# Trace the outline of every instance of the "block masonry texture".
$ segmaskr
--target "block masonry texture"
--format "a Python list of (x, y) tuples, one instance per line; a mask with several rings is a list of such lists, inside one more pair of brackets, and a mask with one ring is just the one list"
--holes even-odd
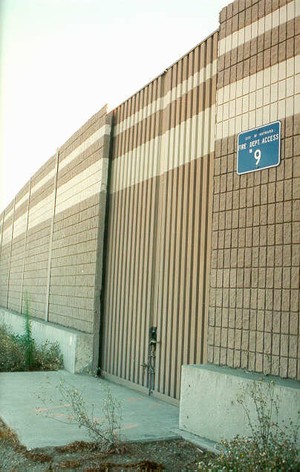
[[(212, 257), (208, 351), (208, 360), (213, 363), (292, 378), (299, 379), (299, 354), (297, 340), (299, 336), (299, 207), (298, 177), (294, 170), (299, 160), (299, 149), (293, 144), (299, 141), (300, 109), (296, 104), (299, 99), (299, 89), (294, 86), (299, 80), (299, 53), (295, 48), (297, 35), (291, 39), (292, 32), (299, 31), (299, 12), (295, 1), (279, 2), (260, 1), (247, 5), (243, 2), (237, 1), (223, 10), (221, 17), (218, 65), (217, 106), (217, 132), (214, 178), (213, 221), (213, 250)], [(237, 133), (280, 119), (281, 123), (281, 162), (278, 167), (238, 176), (236, 172)], [(260, 60), (262, 52), (269, 61)]]
[[(300, 183), (300, 9), (298, 0), (236, 0), (221, 11), (219, 29), (142, 89), (110, 113), (104, 107), (73, 135), (35, 174), (0, 216), (0, 306), (21, 313), (27, 299), (33, 319), (91, 335), (95, 368), (100, 346), (103, 368), (107, 374), (144, 387), (148, 384), (149, 327), (156, 326), (159, 341), (157, 345), (155, 388), (160, 394), (179, 399), (182, 365), (205, 362), (295, 379), (300, 377), (299, 349)], [(281, 164), (277, 167), (242, 175), (236, 173), (237, 137), (239, 133), (277, 120), (281, 122)]]
[(105, 106), (70, 138), (57, 152), (32, 178), (18, 194), (12, 203), (1, 215), (1, 261), (0, 276), (1, 280), (0, 301), (2, 307), (22, 313), (27, 302), (32, 317), (55, 325), (73, 329), (91, 336), (93, 349), (88, 349), (91, 359), (95, 350), (95, 359), (90, 362), (97, 365), (98, 348), (94, 350), (94, 343), (98, 343), (100, 324), (100, 294), (102, 287), (102, 259), (104, 228), (103, 221), (105, 217), (111, 118)]

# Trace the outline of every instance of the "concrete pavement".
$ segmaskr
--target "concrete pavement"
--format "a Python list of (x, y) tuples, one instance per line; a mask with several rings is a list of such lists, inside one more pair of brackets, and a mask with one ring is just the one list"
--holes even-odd
[(0, 373), (0, 416), (7, 425), (15, 431), (23, 445), (30, 449), (40, 447), (64, 445), (79, 440), (89, 440), (89, 436), (83, 428), (79, 429), (77, 424), (70, 423), (69, 418), (71, 410), (67, 402), (63, 398), (59, 389), (60, 382), (80, 391), (88, 408), (94, 407), (94, 418), (103, 418), (102, 404), (107, 395), (105, 386), (109, 386), (112, 396), (121, 402), (122, 414), (122, 436), (128, 440), (144, 440), (167, 439), (179, 437), (178, 423), (179, 411), (177, 407), (122, 386), (101, 379), (86, 375), (74, 375), (62, 370), (57, 372), (30, 372)]

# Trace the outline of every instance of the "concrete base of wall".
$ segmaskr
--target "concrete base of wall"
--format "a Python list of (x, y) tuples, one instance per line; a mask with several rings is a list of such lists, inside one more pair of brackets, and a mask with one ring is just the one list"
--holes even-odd
[[(230, 439), (238, 434), (247, 436), (251, 434), (246, 415), (241, 405), (236, 401), (244, 388), (248, 391), (254, 381), (262, 381), (262, 375), (245, 372), (240, 370), (208, 365), (184, 365), (182, 369), (182, 376), (179, 425), (180, 429), (210, 440), (218, 442), (222, 439)], [(279, 401), (279, 425), (283, 419), (287, 425), (290, 418), (297, 424), (300, 407), (300, 382), (272, 377), (263, 377), (266, 382), (274, 381), (274, 389)], [(247, 396), (247, 404), (253, 419), (256, 418), (253, 401)]]
[[(93, 335), (83, 333), (63, 327), (31, 318), (32, 336), (39, 345), (47, 340), (51, 342), (58, 342), (63, 356), (64, 368), (71, 373), (75, 373), (86, 372), (91, 370), (93, 355)], [(24, 324), (25, 320), (23, 316), (0, 307), (0, 322), (5, 324), (16, 334), (24, 334)]]

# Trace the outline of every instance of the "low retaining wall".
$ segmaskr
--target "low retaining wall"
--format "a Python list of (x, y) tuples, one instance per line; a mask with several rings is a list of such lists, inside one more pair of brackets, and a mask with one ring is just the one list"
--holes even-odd
[[(179, 425), (180, 429), (204, 438), (217, 442), (223, 439), (230, 439), (237, 435), (250, 435), (251, 432), (246, 415), (241, 405), (237, 402), (237, 398), (243, 389), (249, 390), (254, 381), (262, 380), (262, 375), (245, 372), (240, 370), (210, 365), (184, 365), (182, 369), (182, 376)], [(282, 379), (275, 377), (264, 377), (265, 382), (274, 381), (274, 389), (279, 401), (279, 413), (278, 420), (280, 425), (283, 419), (288, 426), (290, 417), (296, 424), (298, 420), (298, 412), (300, 408), (300, 382)], [(250, 398), (247, 404), (250, 411), (254, 416), (254, 406)]]
[[(63, 356), (64, 368), (71, 373), (77, 373), (90, 371), (93, 357), (93, 335), (80, 332), (31, 318), (32, 336), (39, 345), (47, 340), (51, 342), (58, 342)], [(25, 319), (23, 316), (0, 307), (0, 323), (6, 324), (16, 334), (24, 334)]]

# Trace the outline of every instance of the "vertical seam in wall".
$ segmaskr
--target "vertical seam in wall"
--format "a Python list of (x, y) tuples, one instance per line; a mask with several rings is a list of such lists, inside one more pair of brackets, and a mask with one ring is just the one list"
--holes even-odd
[[(205, 258), (203, 262), (203, 266), (202, 301), (202, 305), (201, 309), (202, 315), (201, 319), (202, 323), (201, 330), (202, 335), (200, 353), (202, 363), (204, 359), (204, 354), (206, 350), (207, 337), (206, 316), (207, 307), (206, 306), (206, 286), (207, 288), (206, 278), (205, 274), (208, 274), (207, 269), (208, 256), (207, 253), (208, 237), (207, 239), (208, 227), (208, 208), (206, 208), (204, 219), (204, 232), (203, 236), (204, 242)], [(203, 158), (202, 161), (202, 179), (206, 175), (207, 182), (206, 193), (206, 201), (209, 202), (209, 197), (210, 189), (209, 182), (210, 184), (211, 160), (211, 155), (209, 152), (208, 157), (208, 167), (207, 174), (205, 171)], [(210, 139), (211, 134), (211, 95), (212, 91), (210, 86), (209, 92), (209, 96), (207, 98), (207, 91), (208, 93), (207, 86), (205, 88), (205, 94), (203, 99), (204, 103), (208, 100), (210, 104), (210, 110), (208, 120), (208, 130), (207, 135)], [(213, 60), (213, 43), (212, 41), (211, 53), (211, 57), (208, 57), (208, 45), (206, 42), (205, 55), (205, 61), (206, 65), (205, 70), (205, 84), (207, 84), (207, 80), (206, 78), (208, 63), (212, 69), (211, 61)], [(205, 114), (204, 117), (202, 131), (202, 136), (205, 136)], [(202, 155), (205, 156), (204, 145), (204, 141), (203, 139), (202, 148)], [(208, 150), (210, 150), (210, 140), (209, 141)], [(202, 195), (203, 193), (203, 187), (202, 189)]]
[(31, 177), (29, 181), (28, 198), (27, 208), (26, 223), (25, 233), (24, 248), (24, 252), (22, 268), (21, 280), (20, 295), (20, 313), (22, 313), (23, 290), (24, 283), (25, 263), (26, 259), (27, 239), (28, 234), (29, 218), (30, 205), (31, 197), (31, 193), (32, 179)]
[[(99, 297), (100, 297), (99, 304), (100, 302), (100, 329), (98, 333), (93, 333), (99, 337), (99, 344), (98, 353), (94, 353), (94, 356), (98, 354), (98, 365), (97, 367), (101, 369), (102, 357), (102, 345), (104, 330), (101, 332), (103, 325), (105, 305), (106, 272), (107, 258), (108, 254), (109, 226), (109, 209), (110, 189), (112, 177), (112, 168), (113, 148), (114, 138), (113, 140), (114, 126), (114, 113), (112, 112), (111, 122), (110, 126), (111, 126), (110, 134), (109, 149), (107, 158), (108, 160), (106, 191), (105, 216), (104, 217), (103, 243), (102, 250), (102, 277)], [(99, 251), (99, 239), (98, 240), (97, 251)], [(99, 238), (99, 232), (97, 237)], [(96, 271), (99, 269), (96, 267)], [(107, 114), (106, 117), (107, 120)]]
[[(152, 323), (158, 324), (160, 316), (158, 312), (160, 295), (159, 297), (161, 280), (161, 264), (158, 255), (161, 251), (162, 229), (162, 219), (164, 212), (159, 210), (162, 196), (163, 177), (162, 177), (160, 164), (163, 159), (162, 153), (164, 136), (162, 132), (163, 128), (164, 106), (164, 93), (166, 72), (161, 78), (161, 85), (159, 105), (159, 117), (158, 130), (159, 140), (157, 149), (158, 157), (156, 161), (157, 165), (155, 181), (155, 193), (153, 217), (154, 218), (152, 239), (153, 243), (153, 250), (151, 266), (151, 280), (150, 285), (151, 289), (150, 298), (150, 311)], [(158, 368), (161, 364), (161, 350), (162, 334), (161, 332), (157, 334), (160, 341), (158, 345), (158, 351), (156, 354), (156, 360)], [(156, 389), (160, 373), (158, 371), (154, 381)], [(158, 227), (160, 227), (160, 231), (158, 231)], [(162, 329), (162, 325), (160, 322), (160, 326)]]
[[(213, 212), (214, 208), (214, 201), (213, 203), (215, 192), (214, 193), (215, 185), (215, 167), (216, 147), (217, 127), (218, 123), (217, 119), (219, 107), (218, 84), (219, 80), (218, 75), (218, 61), (217, 64), (217, 70), (215, 96), (216, 94), (215, 107), (214, 134), (214, 143), (213, 160), (212, 167), (211, 190), (211, 199), (208, 218), (210, 227), (210, 234), (212, 234), (213, 228), (213, 222), (215, 217)], [(210, 252), (210, 256), (207, 269), (207, 274), (210, 278), (208, 287), (207, 288), (207, 305), (208, 303), (207, 311), (208, 309), (207, 318), (207, 345), (209, 341), (208, 337), (210, 328), (208, 325), (209, 319), (210, 301), (211, 279), (211, 262), (213, 251), (212, 243), (211, 243)], [(211, 362), (216, 365), (216, 347), (215, 343), (216, 323), (216, 317), (217, 309), (214, 305), (214, 317), (213, 342), (213, 349)], [(221, 356), (222, 343), (222, 339), (223, 325), (221, 320), (220, 322), (220, 331), (219, 352), (217, 364), (220, 364)], [(216, 32), (217, 36), (217, 62), (220, 58), (220, 23), (219, 28)], [(206, 361), (208, 358), (208, 348), (206, 345)], [(216, 218), (219, 218), (218, 214)], [(205, 354), (202, 352), (202, 356)], [(218, 270), (218, 263), (217, 268)]]
[(54, 193), (53, 198), (53, 210), (51, 222), (49, 246), (48, 256), (47, 279), (46, 291), (45, 312), (45, 321), (48, 322), (49, 320), (49, 301), (50, 293), (51, 273), (52, 251), (53, 236), (54, 226), (55, 213), (56, 209), (57, 185), (58, 178), (59, 158), (59, 149), (58, 147), (56, 154), (55, 170), (54, 179), (54, 190), (53, 188)]
[[(210, 278), (210, 263), (212, 250), (211, 241), (208, 237), (208, 231), (211, 235), (212, 225), (213, 195), (214, 167), (214, 158), (215, 154), (210, 152), (208, 160), (208, 174), (207, 193), (206, 197), (208, 204), (205, 220), (205, 226), (206, 230), (204, 235), (205, 241), (205, 245), (204, 245), (206, 253), (204, 273), (205, 274), (204, 278), (203, 289), (204, 302), (203, 311), (202, 323), (203, 343), (202, 341), (201, 356), (202, 362), (207, 362), (207, 356), (208, 348), (207, 350), (208, 336), (208, 326), (210, 286), (208, 279)], [(210, 113), (208, 130), (208, 135), (211, 139), (211, 126), (213, 126), (211, 112)], [(213, 57), (213, 45), (211, 53)], [(210, 95), (212, 95), (212, 90), (210, 90)], [(210, 140), (209, 142), (209, 150), (210, 148)], [(210, 96), (210, 103), (212, 101)]]
[[(208, 218), (210, 227), (210, 232), (211, 238), (213, 235), (214, 208), (214, 204), (215, 170), (216, 146), (217, 122), (217, 117), (219, 104), (218, 101), (218, 63), (220, 56), (220, 22), (219, 24), (219, 28), (216, 32), (217, 38), (216, 42), (217, 54), (217, 65), (215, 89), (215, 108), (213, 128), (214, 128), (213, 140), (214, 142), (214, 147), (212, 163), (212, 176), (210, 184), (211, 184), (211, 201), (209, 210), (209, 214)], [(209, 278), (207, 289), (207, 296), (206, 300), (207, 306), (207, 330), (206, 353), (206, 362), (209, 362), (209, 346), (208, 347), (209, 339), (209, 333), (212, 328), (209, 324), (210, 314), (210, 310), (211, 274), (211, 270), (213, 251), (213, 244), (211, 241), (210, 251), (210, 255), (207, 270), (207, 275)], [(214, 363), (215, 352), (216, 326), (216, 308), (214, 305), (214, 316), (213, 339), (213, 346), (210, 346), (210, 348), (212, 351), (212, 356), (210, 362)], [(221, 343), (221, 336), (222, 330), (220, 325), (219, 357), (220, 361)], [(204, 357), (203, 360), (204, 363)]]
[[(153, 239), (154, 242), (153, 247), (153, 251), (151, 272), (151, 286), (150, 309), (150, 313), (156, 314), (156, 321), (157, 323), (159, 292), (161, 270), (156, 266), (157, 254), (160, 250), (161, 232), (158, 233), (158, 218), (160, 217), (161, 222), (162, 214), (158, 214), (160, 196), (161, 192), (161, 173), (156, 169), (156, 182), (155, 195), (154, 210), (153, 214), (154, 216)], [(159, 138), (158, 146), (157, 150), (159, 157), (156, 162), (158, 168), (162, 160), (162, 141), (164, 137), (162, 133), (163, 127), (163, 116), (165, 112), (163, 107), (164, 103), (164, 98), (165, 80), (166, 74), (164, 74), (161, 79), (161, 84), (160, 101), (159, 128), (158, 132)], [(157, 294), (157, 300), (155, 300), (155, 294)], [(159, 228), (162, 228), (161, 223)], [(152, 315), (152, 320), (154, 319)]]
[(12, 254), (13, 236), (14, 230), (15, 216), (15, 212), (16, 198), (14, 198), (13, 209), (12, 225), (11, 236), (10, 247), (9, 266), (8, 274), (7, 287), (7, 297), (6, 306), (8, 309), (9, 297), (9, 289), (11, 270), (12, 258)]

